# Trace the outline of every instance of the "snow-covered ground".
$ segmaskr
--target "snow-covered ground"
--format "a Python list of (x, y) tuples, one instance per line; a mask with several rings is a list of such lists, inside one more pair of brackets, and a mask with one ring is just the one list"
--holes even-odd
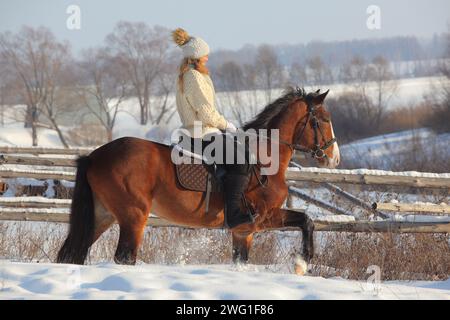
[(181, 265), (152, 265), (122, 266), (111, 264), (101, 264), (86, 266), (63, 265), (59, 264), (23, 263), (0, 261), (0, 299), (296, 299), (441, 299), (450, 300), (450, 280), (435, 282), (368, 282), (344, 280), (340, 278), (325, 279), (320, 277), (300, 276), (293, 274), (269, 272), (267, 266), (257, 265), (197, 265), (193, 266)]
[(359, 140), (340, 146), (341, 157), (343, 162), (358, 167), (375, 167), (381, 169), (389, 169), (397, 162), (404, 160), (405, 157), (410, 157), (415, 150), (414, 156), (420, 160), (424, 160), (429, 159), (430, 155), (444, 158), (450, 156), (450, 133), (437, 134), (428, 128), (420, 128), (413, 130), (408, 130), (387, 134), (375, 136)]
[[(5, 146), (26, 146), (28, 147), (32, 145), (31, 129), (25, 128), (24, 127), (23, 123), (8, 123), (0, 127), (0, 145)], [(39, 146), (44, 147), (63, 147), (55, 131), (48, 129), (42, 129), (38, 129)]]
[[(450, 280), (442, 282), (384, 282), (376, 285), (337, 278), (327, 279), (316, 277), (294, 275), (288, 267), (277, 268), (276, 272), (270, 266), (256, 265), (239, 266), (231, 265), (141, 265), (130, 267), (107, 264), (96, 264), (82, 267), (67, 265), (32, 263), (23, 263), (0, 260), (0, 299), (199, 299), (450, 299)], [(450, 154), (450, 135), (436, 135), (427, 128), (415, 131), (403, 132), (361, 140), (340, 147), (342, 157), (369, 158), (380, 163), (376, 168), (385, 169), (382, 161), (386, 156), (402, 152), (407, 144), (418, 137), (427, 145), (430, 141)], [(180, 124), (176, 115), (167, 126), (141, 126), (133, 115), (138, 114), (136, 103), (131, 99), (125, 102), (126, 112), (119, 114), (112, 137), (133, 136), (160, 141), (168, 142), (169, 130)], [(430, 82), (440, 79), (421, 78), (400, 80), (395, 96), (389, 102), (391, 106), (418, 102), (428, 90)], [(0, 145), (31, 146), (30, 129), (24, 129), (22, 123), (9, 123), (0, 127)], [(405, 202), (426, 201), (437, 203), (432, 196), (370, 192), (365, 195), (368, 202), (397, 200)], [(296, 198), (293, 206), (305, 209), (313, 219), (332, 221), (354, 221), (354, 216), (337, 216)], [(55, 131), (39, 128), (39, 146), (62, 147)], [(13, 199), (16, 184), (30, 184), (43, 185), (43, 181), (32, 179), (7, 179), (11, 187), (2, 199)], [(449, 217), (392, 215), (392, 220), (448, 221)], [(310, 189), (306, 187), (303, 191), (332, 203), (333, 198), (329, 191), (323, 188)], [(347, 89), (346, 85), (334, 85), (330, 87), (332, 95), (338, 95)], [(265, 92), (258, 92), (256, 102), (259, 107), (264, 106)], [(44, 168), (8, 165), (0, 165), (0, 168), (39, 169)], [(53, 180), (46, 180), (49, 184), (46, 198), (53, 197)], [(35, 197), (27, 200), (42, 202), (54, 201)], [(226, 101), (224, 93), (219, 93), (219, 100)], [(357, 217), (360, 213), (349, 207), (353, 214)], [(449, 203), (449, 196), (438, 200)], [(63, 181), (64, 185), (73, 186), (73, 182)], [(68, 212), (68, 209), (58, 209), (58, 212)], [(40, 212), (44, 209), (33, 209), (29, 211)], [(417, 173), (407, 173), (412, 176), (423, 174)], [(276, 91), (273, 96), (279, 95), (282, 91)], [(314, 171), (319, 169), (311, 168), (305, 170)], [(243, 97), (252, 95), (244, 92)], [(63, 131), (71, 128), (62, 126)], [(377, 170), (369, 172), (377, 175)]]

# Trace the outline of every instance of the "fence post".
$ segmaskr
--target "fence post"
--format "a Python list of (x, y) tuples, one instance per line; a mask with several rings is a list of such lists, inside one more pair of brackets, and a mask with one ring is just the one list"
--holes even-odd
[(286, 206), (288, 209), (292, 209), (293, 207), (293, 197), (291, 193), (289, 193), (286, 200)]

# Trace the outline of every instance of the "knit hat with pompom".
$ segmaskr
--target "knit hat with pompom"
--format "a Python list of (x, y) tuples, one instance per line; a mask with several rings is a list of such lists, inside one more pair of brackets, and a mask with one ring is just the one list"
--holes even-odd
[(172, 32), (172, 37), (174, 42), (181, 48), (183, 52), (183, 56), (186, 58), (193, 58), (197, 59), (209, 54), (210, 50), (208, 44), (202, 39), (198, 37), (194, 37), (190, 36), (183, 28), (178, 28)]

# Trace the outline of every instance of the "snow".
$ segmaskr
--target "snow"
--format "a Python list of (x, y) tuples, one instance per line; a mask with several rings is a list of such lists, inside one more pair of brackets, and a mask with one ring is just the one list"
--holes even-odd
[[(7, 191), (0, 197), (3, 199), (13, 197), (15, 197), (18, 187), (23, 185), (30, 186), (43, 186), (48, 185), (44, 195), (48, 198), (54, 197), (54, 183), (53, 179), (40, 180), (32, 178), (7, 178), (1, 180), (6, 183), (7, 183), (8, 187)], [(61, 185), (68, 188), (73, 188), (75, 184), (73, 181), (60, 180)], [(1, 164), (0, 167), (1, 169)]]
[(0, 203), (4, 203), (11, 202), (11, 203), (18, 202), (37, 202), (49, 204), (66, 204), (66, 205), (71, 203), (71, 199), (53, 199), (45, 197), (35, 196), (28, 196), (26, 197), (1, 197), (0, 199)]
[[(431, 202), (416, 201), (411, 203), (411, 204), (418, 205), (430, 205), (437, 206), (435, 205), (442, 206), (446, 206), (448, 205), (444, 202), (440, 202), (442, 203), (436, 204)], [(397, 204), (400, 202), (394, 198), (393, 200), (389, 201), (390, 203)]]
[(51, 170), (40, 170), (24, 169), (18, 167), (11, 165), (0, 165), (0, 169), (4, 169), (2, 170), (5, 171), (20, 173), (43, 174), (50, 174), (48, 173), (55, 174), (64, 175), (68, 177), (76, 176), (73, 173), (65, 171)]
[(267, 270), (267, 266), (259, 265), (197, 265), (193, 266), (181, 265), (151, 265), (123, 266), (111, 264), (101, 264), (82, 266), (58, 264), (22, 263), (7, 261), (0, 261), (0, 299), (258, 299), (420, 299), (450, 299), (450, 280), (437, 282), (401, 282), (403, 281), (374, 283), (346, 280), (339, 278), (326, 279), (321, 277), (301, 276), (285, 273), (274, 273)]
[(403, 176), (423, 178), (450, 178), (450, 173), (442, 173), (440, 174), (436, 173), (432, 173), (412, 171), (408, 171), (398, 172), (382, 170), (366, 169), (354, 169), (350, 170), (344, 169), (333, 169), (310, 167), (302, 167), (301, 169), (296, 167), (289, 167), (287, 171), (299, 171), (313, 173), (324, 173), (358, 175), (365, 175), (388, 176)]
[[(19, 145), (31, 147), (32, 143), (31, 129), (24, 127), (23, 123), (12, 123), (8, 124), (5, 124), (5, 126), (0, 126), (0, 145), (13, 146), (17, 146)], [(54, 130), (39, 128), (38, 130), (39, 144), (42, 148), (44, 146), (59, 147), (63, 147), (63, 146)]]
[[(374, 167), (381, 169), (388, 169), (397, 162), (405, 159), (405, 157), (410, 157), (412, 153), (422, 161), (435, 158), (437, 162), (446, 157), (450, 156), (450, 133), (437, 134), (433, 131), (427, 128), (418, 128), (420, 129), (409, 130), (376, 136), (351, 142), (351, 143), (340, 146), (341, 157), (344, 162), (353, 166)], [(417, 150), (420, 150), (420, 154), (417, 154)]]
[[(344, 215), (324, 215), (312, 219), (315, 221), (330, 222), (352, 222), (356, 221), (355, 217), (354, 216)], [(307, 212), (308, 213), (309, 213), (308, 209)]]
[(19, 212), (19, 213), (23, 212), (32, 213), (46, 214), (55, 213), (64, 213), (69, 214), (71, 209), (67, 208), (1, 208), (1, 213), (14, 213)]
[[(377, 285), (337, 278), (326, 279), (319, 277), (293, 275), (290, 267), (284, 266), (275, 273), (272, 266), (256, 265), (150, 265), (141, 264), (132, 267), (101, 263), (85, 266), (33, 263), (22, 263), (0, 260), (0, 299), (445, 299), (450, 300), (450, 281), (435, 282), (384, 282)], [(366, 160), (371, 159), (385, 159), (386, 155), (401, 154), (409, 143), (419, 138), (422, 144), (431, 151), (431, 145), (450, 156), (450, 134), (437, 135), (427, 128), (368, 138), (340, 146), (341, 156), (349, 158)], [(179, 126), (179, 120), (176, 115), (167, 123), (156, 126), (139, 124), (139, 111), (136, 99), (127, 99), (122, 106), (127, 112), (119, 112), (113, 134), (114, 139), (125, 136), (133, 136), (169, 144), (170, 130)], [(0, 198), (4, 201), (29, 201), (47, 203), (67, 204), (71, 200), (47, 199), (54, 196), (53, 179), (41, 180), (30, 178), (10, 178), (5, 180), (11, 188)], [(394, 97), (388, 101), (390, 107), (413, 105), (421, 100), (430, 89), (430, 83), (442, 80), (438, 78), (401, 79)], [(23, 123), (8, 123), (0, 127), (0, 145), (31, 147), (31, 129), (23, 127)], [(322, 173), (335, 173), (379, 175), (400, 175), (414, 177), (450, 178), (450, 173), (440, 174), (416, 172), (398, 172), (362, 169), (350, 170), (335, 170), (315, 168), (301, 168), (303, 172)], [(350, 209), (354, 216), (334, 215), (311, 204), (306, 204), (299, 199), (294, 199), (294, 206), (305, 210), (315, 221), (350, 222), (359, 216), (357, 207)], [(397, 197), (401, 202), (420, 203), (416, 200), (437, 202), (435, 198), (426, 195), (381, 193), (373, 191), (365, 194), (367, 203)], [(239, 100), (251, 110), (258, 111), (266, 104), (264, 90), (255, 93), (239, 92)], [(391, 221), (437, 222), (450, 221), (450, 216), (389, 214)], [(43, 186), (46, 182), (48, 186), (45, 197), (14, 197), (17, 185)], [(38, 128), (39, 147), (63, 147), (55, 131)], [(333, 204), (333, 199), (327, 189), (305, 187), (302, 191)], [(234, 120), (228, 102), (230, 93), (218, 93), (219, 105), (228, 119)], [(1, 169), (24, 172), (41, 172), (42, 166), (0, 165)], [(25, 208), (29, 213), (69, 213), (69, 208)], [(329, 86), (331, 90), (330, 97), (335, 97), (347, 90), (349, 85), (338, 84)], [(2, 212), (24, 211), (24, 208), (2, 208)], [(74, 187), (73, 181), (61, 180), (63, 186)], [(74, 155), (52, 155), (52, 157), (74, 158)], [(56, 173), (71, 175), (60, 167)], [(279, 96), (283, 90), (274, 90), (272, 96)], [(389, 169), (381, 161), (377, 168)], [(62, 130), (67, 131), (71, 127), (62, 125)], [(169, 103), (173, 103), (174, 97), (170, 96)], [(369, 87), (369, 95), (375, 92)], [(447, 196), (444, 202), (450, 202)], [(290, 168), (293, 172), (299, 169)], [(310, 91), (315, 88), (305, 88)]]
[[(422, 101), (425, 95), (432, 91), (433, 85), (441, 83), (450, 83), (445, 77), (418, 77), (416, 78), (406, 78), (397, 80), (394, 85), (396, 88), (394, 93), (386, 102), (389, 108), (394, 108), (400, 106), (414, 105)], [(334, 84), (329, 86), (325, 89), (330, 89), (330, 96), (337, 96), (349, 90), (349, 84), (340, 83), (342, 84)], [(371, 98), (376, 99), (378, 94), (377, 83), (370, 82), (366, 83), (367, 87), (366, 92)]]
[(390, 221), (407, 222), (450, 222), (450, 216), (424, 215), (420, 214), (401, 214), (403, 215), (397, 214), (392, 214), (389, 218)]

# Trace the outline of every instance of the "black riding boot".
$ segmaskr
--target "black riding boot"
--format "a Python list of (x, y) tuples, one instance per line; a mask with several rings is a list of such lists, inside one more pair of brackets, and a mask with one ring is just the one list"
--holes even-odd
[(250, 211), (246, 208), (244, 208), (244, 212), (241, 211), (241, 207), (242, 199), (243, 194), (247, 188), (250, 178), (249, 176), (244, 174), (239, 174), (229, 173), (225, 175), (223, 186), (224, 184), (224, 199), (226, 203), (225, 206), (225, 219), (224, 223), (225, 227), (230, 228), (230, 229), (242, 224), (247, 224), (254, 223), (254, 219)]

